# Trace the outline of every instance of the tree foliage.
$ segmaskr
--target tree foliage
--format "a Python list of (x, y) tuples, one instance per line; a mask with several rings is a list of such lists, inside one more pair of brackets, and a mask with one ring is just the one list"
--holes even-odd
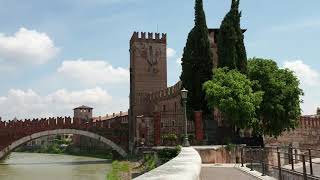
[(257, 112), (259, 119), (259, 125), (254, 129), (258, 133), (273, 136), (279, 136), (284, 131), (292, 129), (296, 127), (299, 118), (301, 114), (301, 110), (300, 105), (301, 101), (300, 97), (303, 95), (303, 91), (299, 87), (299, 81), (292, 71), (288, 69), (280, 69), (277, 65), (277, 63), (272, 60), (253, 58), (248, 61), (248, 76), (251, 81), (255, 81), (257, 82), (254, 87), (253, 86), (254, 91), (264, 91), (263, 99), (261, 103), (260, 107)]
[(205, 95), (202, 89), (203, 83), (210, 79), (212, 75), (213, 63), (213, 56), (210, 47), (208, 36), (208, 30), (206, 22), (205, 14), (203, 8), (203, 4), (202, 0), (196, 0), (195, 9), (195, 25), (189, 34), (183, 54), (182, 61), (182, 73), (180, 77), (182, 82), (182, 86), (189, 91), (187, 105), (189, 113), (196, 110), (207, 110), (207, 104), (205, 100)]
[(253, 58), (248, 61), (248, 71), (247, 75), (242, 74), (236, 70), (218, 69), (215, 73), (212, 79), (204, 84), (204, 87), (210, 108), (216, 107), (220, 110), (231, 124), (240, 128), (251, 128), (256, 135), (267, 135), (276, 137), (282, 134), (282, 132), (296, 128), (301, 112), (300, 103), (303, 92), (299, 87), (299, 81), (290, 69), (280, 69), (277, 65), (277, 63), (272, 60)]
[(252, 87), (254, 83), (250, 81), (247, 77), (236, 70), (230, 70), (230, 71), (226, 68), (218, 68), (215, 72), (213, 76), (212, 80), (206, 82), (203, 87), (205, 91), (208, 104), (210, 108), (218, 108), (224, 115), (231, 125), (233, 125), (239, 128), (246, 128), (254, 126), (258, 122), (256, 112), (262, 100), (263, 92), (259, 91), (255, 92), (253, 91)]
[(226, 15), (221, 24), (217, 40), (218, 40), (218, 49), (219, 67), (227, 67), (230, 69), (238, 69), (241, 73), (246, 73), (247, 69), (247, 59), (246, 50), (244, 44), (244, 36), (240, 24), (241, 13), (239, 9), (240, 0), (232, 0), (232, 4), (230, 10)]

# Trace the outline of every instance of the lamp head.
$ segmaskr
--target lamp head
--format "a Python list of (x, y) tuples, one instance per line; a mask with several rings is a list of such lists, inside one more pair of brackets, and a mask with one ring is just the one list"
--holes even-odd
[(181, 96), (182, 100), (186, 100), (187, 99), (188, 91), (188, 89), (187, 91), (184, 87), (181, 91)]

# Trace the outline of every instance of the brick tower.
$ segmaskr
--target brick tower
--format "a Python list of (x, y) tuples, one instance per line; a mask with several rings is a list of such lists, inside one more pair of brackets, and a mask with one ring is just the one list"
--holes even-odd
[(147, 95), (153, 92), (168, 88), (167, 87), (167, 57), (166, 53), (167, 49), (166, 38), (166, 34), (162, 34), (160, 38), (160, 33), (150, 33), (140, 32), (142, 33), (134, 32), (130, 41), (130, 111), (129, 115), (130, 133), (130, 143), (134, 142), (135, 133), (136, 125), (136, 117), (140, 115), (151, 116), (153, 112), (153, 110)]

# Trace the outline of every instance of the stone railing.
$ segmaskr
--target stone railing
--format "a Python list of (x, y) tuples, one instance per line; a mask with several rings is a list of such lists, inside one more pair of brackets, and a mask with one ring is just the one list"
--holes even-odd
[(153, 170), (134, 179), (135, 180), (170, 180), (174, 179), (179, 180), (197, 180), (200, 178), (201, 164), (201, 158), (197, 151), (194, 148), (191, 147), (187, 148), (182, 148), (182, 149), (179, 155), (170, 161), (163, 165)]

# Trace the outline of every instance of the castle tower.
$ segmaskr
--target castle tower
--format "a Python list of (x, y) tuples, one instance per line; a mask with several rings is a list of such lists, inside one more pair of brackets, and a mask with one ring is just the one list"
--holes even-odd
[(140, 115), (148, 116), (153, 114), (151, 107), (150, 102), (147, 95), (153, 92), (161, 90), (167, 88), (167, 57), (166, 53), (167, 49), (166, 41), (166, 34), (162, 34), (160, 38), (160, 33), (150, 33), (140, 32), (142, 33), (134, 32), (130, 41), (130, 111), (129, 115), (130, 119), (129, 121), (130, 127), (130, 139), (132, 143), (135, 136), (135, 118)]
[(74, 118), (77, 118), (82, 121), (87, 122), (92, 119), (92, 112), (93, 108), (86, 106), (82, 105), (82, 106), (74, 108), (73, 111), (74, 109)]
[[(82, 106), (77, 107), (73, 109), (74, 111), (74, 118), (78, 120), (82, 123), (91, 121), (92, 119), (92, 114), (93, 108), (86, 106), (82, 105)], [(73, 135), (72, 140), (73, 138), (73, 144), (79, 147), (87, 147), (90, 141), (90, 138), (83, 136), (77, 135)]]

